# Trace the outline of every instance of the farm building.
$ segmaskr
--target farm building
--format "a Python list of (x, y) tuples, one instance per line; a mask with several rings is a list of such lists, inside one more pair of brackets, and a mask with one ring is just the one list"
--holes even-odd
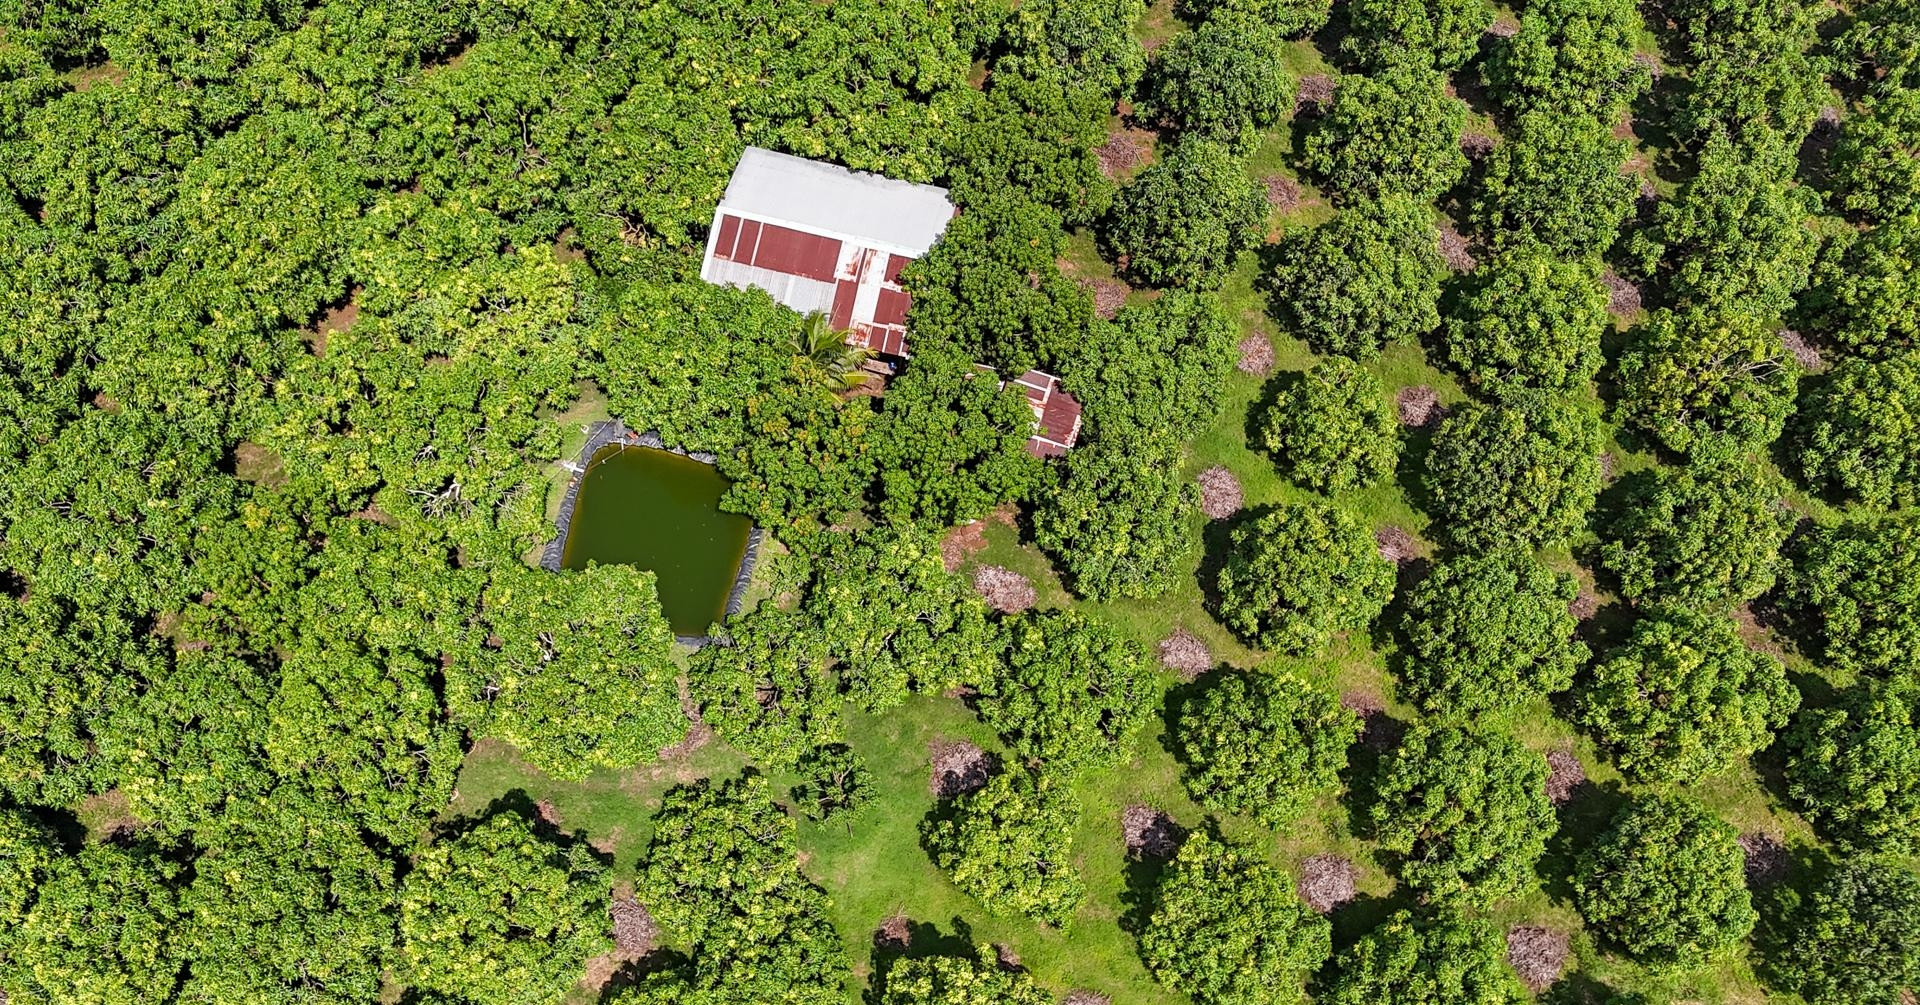
[[(764, 289), (779, 302), (799, 312), (826, 314), (835, 330), (846, 332), (847, 343), (901, 361), (909, 356), (905, 323), (910, 298), (899, 283), (902, 268), (931, 249), (956, 211), (942, 188), (899, 181), (750, 146), (733, 172), (710, 231), (700, 276), (710, 283)], [(1057, 456), (1073, 445), (1080, 429), (1080, 406), (1051, 375), (1032, 370), (1012, 382), (1026, 393), (1037, 424), (1028, 448), (1040, 456)]]

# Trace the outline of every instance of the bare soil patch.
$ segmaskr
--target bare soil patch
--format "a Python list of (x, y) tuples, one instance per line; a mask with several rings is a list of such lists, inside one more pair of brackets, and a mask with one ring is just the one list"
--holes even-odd
[(1232, 516), (1242, 508), (1244, 500), (1242, 487), (1231, 470), (1223, 466), (1214, 466), (1201, 472), (1196, 479), (1200, 494), (1200, 509), (1209, 519), (1223, 519)]
[(540, 820), (557, 829), (562, 828), (562, 821), (555, 804), (549, 799), (542, 798), (535, 803), (535, 810)]
[(950, 799), (978, 790), (986, 784), (995, 769), (994, 758), (977, 745), (963, 740), (936, 740), (930, 746), (931, 770), (930, 788), (936, 797)]
[(1328, 74), (1308, 74), (1300, 78), (1295, 101), (1296, 113), (1307, 111), (1319, 112), (1324, 111), (1331, 101), (1337, 86), (1335, 79)]
[(1571, 955), (1569, 935), (1539, 926), (1515, 926), (1507, 932), (1507, 960), (1526, 987), (1536, 994), (1556, 983), (1564, 972)]
[(127, 795), (119, 789), (112, 789), (105, 792), (83, 797), (75, 807), (75, 816), (88, 829), (90, 837), (96, 840), (125, 837), (139, 830), (144, 824), (132, 811)]
[(890, 952), (903, 952), (911, 947), (911, 932), (909, 919), (905, 915), (896, 913), (883, 921), (874, 933), (872, 941), (875, 949)]
[(1398, 565), (1421, 557), (1418, 542), (1409, 532), (1396, 526), (1389, 525), (1379, 528), (1374, 535), (1379, 553), (1383, 558)]
[(988, 565), (976, 569), (973, 580), (974, 589), (994, 608), (1005, 613), (1016, 613), (1033, 607), (1037, 601), (1037, 594), (1032, 584), (1025, 576), (1000, 566)]
[(1290, 211), (1304, 204), (1304, 191), (1298, 181), (1283, 174), (1264, 175), (1261, 179), (1270, 206), (1285, 211)]
[(1132, 128), (1120, 128), (1110, 133), (1106, 141), (1097, 149), (1096, 154), (1102, 172), (1111, 178), (1116, 178), (1130, 171), (1144, 166), (1151, 161), (1153, 148), (1153, 134), (1147, 130)]
[(1158, 643), (1158, 653), (1162, 665), (1178, 674), (1182, 680), (1190, 682), (1213, 666), (1213, 657), (1206, 643), (1182, 627)]
[(1357, 897), (1357, 872), (1351, 862), (1344, 857), (1332, 854), (1323, 854), (1307, 858), (1301, 864), (1299, 893), (1312, 910), (1325, 914)]
[(1546, 791), (1550, 800), (1555, 806), (1563, 805), (1573, 798), (1588, 781), (1584, 767), (1570, 749), (1560, 748), (1547, 752), (1546, 757), (1550, 770), (1546, 785)]
[(234, 470), (235, 478), (268, 488), (284, 485), (288, 480), (282, 459), (274, 450), (250, 441), (242, 441), (234, 449)]
[(316, 357), (324, 356), (330, 335), (346, 333), (352, 329), (360, 314), (359, 298), (363, 291), (363, 287), (355, 286), (346, 301), (328, 309), (304, 336), (311, 350)]
[(1447, 414), (1447, 410), (1441, 403), (1437, 391), (1429, 385), (1416, 385), (1401, 389), (1396, 396), (1396, 404), (1400, 423), (1408, 428), (1419, 429), (1430, 428)]
[(1275, 354), (1269, 338), (1263, 333), (1255, 333), (1240, 341), (1237, 346), (1238, 354), (1237, 367), (1241, 372), (1256, 376), (1265, 376), (1273, 370), (1275, 363)]
[(1011, 527), (1015, 522), (1015, 508), (1010, 504), (996, 508), (985, 518), (952, 528), (942, 539), (941, 548), (943, 564), (949, 573), (958, 571), (969, 556), (985, 548), (987, 544), (985, 533), (989, 524), (998, 523)]
[(1787, 848), (1777, 835), (1757, 831), (1744, 833), (1737, 838), (1744, 856), (1745, 874), (1750, 885), (1772, 884), (1785, 878), (1789, 864), (1789, 854)]
[(1469, 240), (1457, 230), (1451, 222), (1443, 221), (1438, 228), (1438, 250), (1450, 269), (1456, 272), (1470, 272), (1476, 265), (1476, 260), (1471, 250)]
[(1186, 837), (1186, 830), (1165, 812), (1144, 804), (1134, 804), (1125, 808), (1121, 816), (1124, 845), (1128, 858), (1165, 860), (1172, 857)]
[(1801, 333), (1792, 329), (1781, 329), (1779, 336), (1782, 344), (1802, 367), (1816, 372), (1824, 368), (1824, 361), (1821, 349)]
[(1625, 320), (1642, 312), (1642, 296), (1640, 286), (1622, 277), (1609, 267), (1603, 273), (1602, 280), (1609, 292), (1609, 310), (1615, 317)]

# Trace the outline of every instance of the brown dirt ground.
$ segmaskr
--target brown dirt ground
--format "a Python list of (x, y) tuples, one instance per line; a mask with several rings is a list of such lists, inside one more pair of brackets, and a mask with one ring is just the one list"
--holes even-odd
[(1124, 808), (1121, 817), (1124, 845), (1127, 856), (1132, 859), (1153, 859), (1164, 860), (1172, 857), (1186, 836), (1186, 830), (1165, 812), (1144, 804), (1134, 804)]
[(1515, 926), (1507, 932), (1507, 960), (1526, 987), (1536, 994), (1556, 983), (1564, 972), (1571, 955), (1570, 940), (1568, 934), (1537, 926)]
[(1158, 655), (1163, 666), (1178, 673), (1182, 680), (1190, 682), (1213, 666), (1213, 657), (1205, 642), (1182, 627), (1158, 643)]
[(1301, 874), (1298, 888), (1301, 896), (1312, 910), (1323, 914), (1357, 898), (1357, 872), (1351, 862), (1344, 857), (1332, 854), (1323, 854), (1306, 858), (1301, 864)]
[(562, 828), (563, 826), (560, 816), (554, 803), (549, 799), (542, 799), (537, 801), (535, 805), (536, 813), (542, 821), (556, 828)]
[(1549, 751), (1546, 756), (1550, 771), (1546, 785), (1547, 795), (1554, 806), (1562, 805), (1572, 799), (1587, 782), (1586, 770), (1571, 750), (1562, 748)]
[(1244, 500), (1242, 487), (1230, 469), (1223, 466), (1214, 466), (1201, 472), (1196, 479), (1200, 494), (1200, 509), (1209, 519), (1222, 519), (1232, 516), (1241, 509)]
[(1603, 272), (1602, 280), (1609, 290), (1609, 311), (1617, 317), (1624, 319), (1637, 315), (1642, 309), (1642, 297), (1640, 287), (1609, 268)]
[(1264, 333), (1257, 332), (1238, 342), (1237, 348), (1238, 352), (1237, 368), (1242, 372), (1256, 376), (1265, 376), (1273, 370), (1275, 363), (1275, 354), (1270, 341)]
[(950, 573), (959, 570), (969, 555), (986, 548), (985, 531), (990, 524), (997, 523), (1010, 527), (1015, 526), (1016, 510), (1011, 503), (992, 510), (984, 519), (952, 528), (941, 541), (942, 563)]
[(1033, 607), (1037, 602), (1037, 594), (1031, 583), (1025, 576), (1000, 566), (987, 565), (976, 568), (973, 580), (974, 589), (984, 597), (989, 605), (1004, 613), (1016, 613)]
[(937, 798), (954, 798), (979, 789), (985, 785), (994, 769), (993, 758), (977, 745), (963, 740), (936, 740), (930, 746), (930, 789)]
[(1790, 860), (1787, 848), (1777, 835), (1760, 832), (1747, 832), (1739, 836), (1738, 841), (1744, 855), (1746, 877), (1750, 885), (1771, 884), (1785, 878)]
[(1441, 404), (1437, 391), (1427, 385), (1416, 385), (1401, 389), (1395, 396), (1399, 419), (1403, 426), (1418, 429), (1428, 428), (1446, 415), (1447, 409)]

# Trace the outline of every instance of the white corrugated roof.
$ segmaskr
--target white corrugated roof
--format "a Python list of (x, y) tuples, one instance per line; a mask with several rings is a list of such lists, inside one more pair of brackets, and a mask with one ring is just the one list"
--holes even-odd
[(897, 246), (912, 258), (924, 254), (942, 232), (954, 213), (944, 188), (899, 181), (755, 147), (746, 148), (732, 176), (719, 208), (811, 229)]

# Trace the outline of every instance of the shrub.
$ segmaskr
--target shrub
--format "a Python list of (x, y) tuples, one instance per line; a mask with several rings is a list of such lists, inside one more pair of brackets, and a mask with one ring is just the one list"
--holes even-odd
[(1281, 826), (1298, 817), (1313, 800), (1339, 789), (1339, 774), (1346, 766), (1348, 746), (1358, 737), (1360, 722), (1331, 696), (1288, 673), (1223, 671), (1177, 708), (1173, 742), (1181, 764), (1184, 784), (1195, 801), (1214, 811), (1247, 814), (1269, 826)]
[(1717, 773), (1767, 747), (1800, 703), (1779, 659), (1748, 649), (1730, 619), (1671, 605), (1657, 609), (1635, 624), (1631, 638), (1597, 666), (1580, 692), (1577, 717), (1611, 753), (1623, 773), (1637, 780), (1680, 782)]
[(1300, 901), (1289, 873), (1261, 859), (1252, 849), (1230, 844), (1204, 829), (1188, 837), (1159, 880), (1139, 942), (1142, 958), (1156, 978), (1202, 1005), (1305, 1005), (1304, 980), (1331, 954), (1330, 925)]
[(1419, 729), (1389, 756), (1376, 783), (1377, 800), (1370, 808), (1370, 819), (1381, 845), (1399, 856), (1396, 863), (1399, 878), (1431, 902), (1483, 906), (1514, 896), (1526, 887), (1557, 823), (1546, 793), (1548, 766), (1544, 758), (1502, 734), (1443, 725)]
[(1425, 481), (1447, 538), (1461, 547), (1480, 548), (1509, 543), (1540, 546), (1567, 540), (1583, 527), (1600, 485), (1600, 425), (1575, 402), (1536, 392), (1525, 392), (1495, 404), (1468, 403), (1447, 417), (1435, 436), (1426, 464)]
[(1588, 388), (1601, 363), (1601, 335), (1610, 328), (1607, 290), (1600, 284), (1598, 266), (1590, 261), (1566, 261), (1536, 248), (1501, 253), (1475, 272), (1458, 311), (1447, 326), (1446, 350), (1452, 363), (1479, 388), (1497, 397), (1528, 387), (1563, 393), (1579, 393)]
[(844, 744), (830, 744), (814, 748), (799, 759), (796, 769), (803, 781), (792, 788), (789, 793), (810, 821), (822, 822), (855, 811), (872, 798), (874, 791), (872, 773), (858, 754)]
[(1523, 548), (1503, 548), (1488, 552), (1459, 553), (1444, 560), (1410, 592), (1402, 629), (1409, 648), (1402, 680), (1411, 700), (1429, 712), (1470, 719), (1484, 713), (1506, 711), (1571, 686), (1576, 672), (1590, 657), (1587, 646), (1573, 638), (1578, 624), (1569, 607), (1579, 589), (1574, 577), (1549, 571)]
[(993, 946), (977, 947), (975, 958), (965, 958), (948, 956), (903, 957), (894, 962), (878, 985), (877, 1005), (1054, 1005), (1054, 997), (1023, 971), (1009, 971), (992, 961)]
[(1654, 962), (1699, 963), (1744, 940), (1756, 921), (1744, 880), (1744, 858), (1734, 829), (1691, 800), (1668, 796), (1649, 796), (1627, 803), (1614, 817), (1607, 831), (1578, 860), (1573, 878), (1575, 904), (1590, 927), (1635, 958)]
[(1251, 644), (1292, 654), (1302, 654), (1325, 647), (1335, 634), (1367, 628), (1388, 602), (1396, 579), (1392, 566), (1379, 555), (1371, 533), (1349, 514), (1323, 504), (1283, 504), (1260, 511), (1234, 526), (1229, 535), (1229, 552), (1217, 577), (1217, 613), (1223, 623)]
[(1439, 291), (1445, 270), (1430, 209), (1423, 202), (1403, 195), (1346, 207), (1330, 222), (1287, 237), (1280, 243), (1280, 261), (1273, 278), (1273, 314), (1318, 353), (1344, 355), (1363, 360), (1374, 358), (1386, 346), (1412, 342), (1439, 326)]
[(1316, 364), (1280, 393), (1261, 424), (1261, 443), (1274, 457), (1283, 475), (1298, 484), (1324, 492), (1369, 487), (1391, 474), (1398, 458), (1399, 435), (1395, 413), (1378, 378), (1347, 359), (1335, 357)]

